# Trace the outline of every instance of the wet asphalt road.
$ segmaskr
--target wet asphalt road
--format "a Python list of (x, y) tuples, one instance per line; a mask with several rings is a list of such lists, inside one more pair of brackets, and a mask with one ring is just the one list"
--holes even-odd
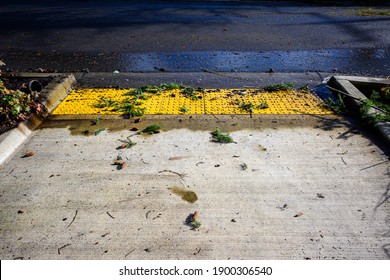
[(299, 3), (274, 1), (150, 1), (27, 1), (17, 0), (7, 4), (1, 3), (0, 9), (0, 57), (7, 65), (2, 69), (11, 68), (15, 71), (40, 70), (63, 72), (88, 71), (95, 72), (186, 72), (212, 71), (229, 72), (304, 72), (308, 71), (330, 72), (376, 76), (387, 76), (390, 72), (390, 16), (361, 16), (357, 14), (360, 6), (317, 6)]

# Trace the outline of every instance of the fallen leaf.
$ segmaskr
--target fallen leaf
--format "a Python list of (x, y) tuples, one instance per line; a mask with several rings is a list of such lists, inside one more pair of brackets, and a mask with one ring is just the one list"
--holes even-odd
[(268, 149), (260, 144), (259, 145), (260, 150), (265, 151)]
[(31, 151), (28, 151), (21, 157), (24, 158), (30, 157), (35, 155), (35, 152)]
[(299, 217), (303, 215), (303, 212), (299, 212), (295, 215), (293, 216), (295, 217)]
[(114, 166), (115, 165), (122, 165), (123, 164), (123, 160), (117, 160), (119, 159), (113, 161)]
[(325, 198), (325, 196), (323, 194), (319, 193), (317, 193), (317, 198)]
[(199, 215), (197, 211), (195, 211), (192, 218), (193, 221), (197, 221), (199, 217)]

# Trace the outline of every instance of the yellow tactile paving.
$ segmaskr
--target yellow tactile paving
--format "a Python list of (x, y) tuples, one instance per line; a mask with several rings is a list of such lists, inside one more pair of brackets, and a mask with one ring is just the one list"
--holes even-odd
[(158, 94), (154, 94), (148, 99), (143, 102), (142, 106), (146, 107), (146, 114), (184, 114), (186, 110), (188, 114), (204, 114), (204, 103), (202, 98), (197, 100), (192, 100), (183, 96), (180, 92), (180, 90), (169, 90), (171, 91), (162, 92)]
[[(146, 100), (138, 99), (137, 107), (141, 108), (145, 108), (145, 114), (250, 114), (250, 112), (241, 108), (243, 104), (253, 104), (252, 114), (333, 114), (330, 110), (324, 108), (322, 100), (313, 94), (300, 92), (293, 90), (289, 91), (267, 92), (263, 92), (257, 89), (206, 89), (201, 93), (195, 93), (199, 97), (196, 101), (182, 95), (180, 90), (174, 90), (164, 91), (157, 93), (146, 93)], [(113, 89), (92, 88), (88, 89), (74, 89), (59, 106), (54, 110), (52, 114), (124, 114), (115, 109), (115, 104), (121, 104), (131, 97), (125, 95), (134, 89)], [(267, 102), (268, 108), (261, 109), (255, 108), (263, 102)], [(98, 108), (97, 104), (108, 104), (112, 106), (102, 108)]]

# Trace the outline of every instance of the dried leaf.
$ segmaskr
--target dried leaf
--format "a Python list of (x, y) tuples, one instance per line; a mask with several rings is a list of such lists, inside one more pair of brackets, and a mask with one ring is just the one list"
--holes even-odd
[(199, 215), (197, 211), (195, 211), (192, 218), (193, 221), (197, 221), (199, 217)]
[(263, 146), (260, 144), (259, 143), (259, 147), (261, 151), (266, 151), (267, 149), (267, 148)]
[(35, 152), (31, 151), (28, 151), (21, 157), (24, 158), (30, 157), (35, 155)]
[(299, 212), (295, 215), (293, 216), (295, 217), (299, 217), (303, 215), (303, 212)]

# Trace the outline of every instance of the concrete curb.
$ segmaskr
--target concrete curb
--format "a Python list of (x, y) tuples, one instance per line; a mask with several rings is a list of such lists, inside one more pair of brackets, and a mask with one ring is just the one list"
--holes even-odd
[(35, 78), (53, 76), (59, 77), (61, 80), (60, 82), (56, 81), (51, 82), (42, 92), (41, 95), (45, 100), (43, 104), (45, 108), (45, 113), (42, 115), (33, 115), (27, 120), (19, 124), (18, 127), (14, 128), (0, 136), (0, 166), (6, 162), (14, 153), (16, 150), (28, 140), (31, 135), (33, 130), (40, 125), (47, 116), (59, 103), (68, 93), (76, 82), (76, 80), (73, 74), (66, 75), (52, 74), (24, 74), (20, 77), (28, 77)]
[(255, 87), (268, 85), (282, 82), (287, 83), (289, 82), (298, 87), (308, 84), (312, 85), (321, 83), (326, 78), (332, 76), (332, 73), (321, 72), (291, 73), (269, 73), (247, 72), (190, 72), (178, 73), (174, 72), (154, 73), (119, 73), (92, 72), (88, 73), (75, 73), (77, 81), (78, 87), (84, 88), (91, 87), (138, 87), (147, 84), (157, 84), (173, 82), (202, 88), (209, 87), (222, 88), (245, 87)]
[[(344, 100), (346, 104), (351, 110), (353, 112), (359, 112), (362, 105), (362, 101), (369, 99), (363, 94), (361, 90), (369, 89), (370, 90), (375, 89), (377, 90), (385, 86), (390, 86), (390, 80), (381, 78), (362, 77), (348, 76), (333, 76), (329, 81), (329, 85), (339, 91), (349, 94), (344, 96)], [(380, 122), (375, 125), (375, 127), (384, 138), (390, 145), (390, 122)], [(372, 108), (368, 112), (369, 115), (374, 115), (378, 113), (378, 111)]]

